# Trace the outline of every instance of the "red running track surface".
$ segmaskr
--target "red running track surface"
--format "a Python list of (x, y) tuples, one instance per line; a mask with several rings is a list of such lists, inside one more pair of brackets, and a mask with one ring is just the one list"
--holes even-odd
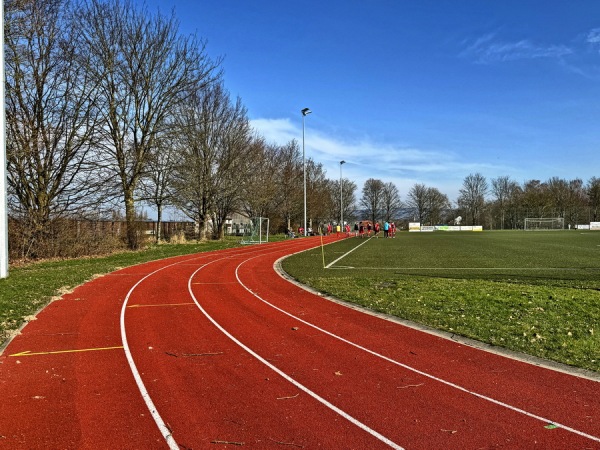
[(477, 349), (332, 302), (292, 284), (277, 274), (273, 263), (286, 255), (321, 244), (319, 238), (309, 238), (168, 259), (127, 268), (91, 281), (47, 306), (0, 355), (0, 448), (63, 449), (261, 448), (377, 449), (381, 448), (434, 449), (596, 449), (600, 448), (600, 384), (596, 381), (558, 372)]

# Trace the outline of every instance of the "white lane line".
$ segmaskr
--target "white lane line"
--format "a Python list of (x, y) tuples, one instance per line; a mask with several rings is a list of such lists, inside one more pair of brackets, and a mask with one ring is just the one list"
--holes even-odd
[[(232, 335), (210, 316), (206, 310), (199, 303), (192, 290), (192, 279), (204, 266), (202, 266), (191, 275), (188, 282), (188, 289), (191, 296), (199, 309), (211, 323), (226, 336), (245, 351), (289, 382), (341, 416), (387, 445), (397, 450), (403, 450), (403, 448), (384, 436), (369, 427), (318, 395), (279, 369), (255, 352)], [(236, 279), (237, 277), (237, 267), (236, 269)]]
[(257, 255), (246, 260), (236, 267), (236, 276), (240, 284), (249, 292), (258, 299), (271, 307), (292, 318), (323, 333), (377, 357), (408, 370), (468, 394), (510, 410), (540, 421), (547, 424), (551, 423), (565, 430), (600, 443), (600, 438), (570, 427), (561, 423), (552, 420), (532, 413), (468, 389), (415, 368), (407, 365), (355, 343), (304, 320), (280, 308), (264, 299), (245, 285), (240, 279), (238, 275), (238, 271), (241, 266), (247, 262), (264, 255)]
[(326, 266), (325, 265), (325, 269), (327, 269), (329, 268), (337, 262), (344, 258), (354, 251), (359, 248), (363, 245), (367, 243), (371, 238), (368, 238), (368, 239), (359, 245), (358, 245), (338, 258), (336, 259)]
[(173, 437), (171, 432), (158, 412), (142, 380), (136, 365), (133, 359), (128, 343), (125, 325), (125, 313), (127, 309), (127, 305), (130, 297), (134, 290), (145, 280), (151, 276), (169, 267), (179, 264), (179, 261), (162, 267), (150, 273), (139, 280), (128, 292), (122, 305), (120, 319), (121, 335), (124, 351), (131, 370), (141, 395), (144, 400), (151, 415), (168, 445), (170, 450), (179, 450), (179, 446)]
[[(188, 258), (164, 266), (146, 275), (135, 283), (128, 292), (125, 298), (121, 309), (120, 320), (121, 337), (125, 355), (131, 371), (139, 391), (160, 432), (167, 443), (170, 450), (180, 450), (179, 446), (173, 437), (171, 432), (160, 415), (145, 386), (135, 363), (128, 343), (125, 322), (125, 313), (128, 308), (128, 302), (134, 290), (144, 281), (155, 274), (167, 268), (178, 265), (185, 265), (195, 260), (216, 255), (212, 251), (199, 254), (195, 254)], [(248, 253), (256, 253), (257, 251), (252, 250), (236, 253), (237, 248), (224, 250), (218, 255), (223, 257), (217, 259), (219, 260), (230, 258), (232, 252), (236, 257)], [(206, 264), (216, 261), (215, 260)]]

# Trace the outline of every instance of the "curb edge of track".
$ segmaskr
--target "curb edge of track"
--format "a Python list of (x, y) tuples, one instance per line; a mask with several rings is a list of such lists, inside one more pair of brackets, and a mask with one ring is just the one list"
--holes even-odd
[(301, 283), (282, 269), (281, 261), (288, 256), (279, 259), (274, 263), (273, 268), (282, 278), (299, 287), (324, 299), (358, 311), (420, 331), (487, 352), (499, 355), (536, 366), (578, 377), (587, 379), (591, 381), (600, 382), (600, 373), (572, 366), (500, 347), (489, 344), (452, 333), (435, 329), (431, 327), (394, 316), (380, 312), (375, 311), (336, 297), (325, 294), (311, 287)]

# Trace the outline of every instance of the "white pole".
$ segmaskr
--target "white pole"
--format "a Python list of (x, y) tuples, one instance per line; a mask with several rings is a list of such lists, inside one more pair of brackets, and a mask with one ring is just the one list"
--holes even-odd
[(302, 132), (302, 136), (303, 166), (303, 235), (306, 236), (307, 234), (306, 225), (307, 227), (307, 207), (306, 184), (306, 172), (305, 149), (305, 114), (303, 114), (302, 121), (303, 128)]
[(340, 162), (340, 211), (341, 215), (340, 216), (341, 218), (340, 223), (341, 231), (344, 232), (343, 208), (343, 192), (342, 185), (343, 187), (342, 169), (342, 165), (346, 162), (343, 160), (341, 161)]
[(313, 112), (309, 108), (305, 108), (301, 110), (302, 116), (302, 140), (303, 162), (303, 181), (304, 203), (304, 215), (303, 226), (304, 228), (303, 235), (307, 237), (307, 211), (306, 188), (306, 172), (305, 149), (305, 116)]
[(7, 166), (5, 133), (5, 82), (4, 59), (4, 7), (3, 0), (0, 0), (0, 11), (2, 12), (0, 20), (0, 36), (2, 45), (0, 49), (0, 98), (2, 98), (2, 105), (0, 115), (0, 189), (0, 278), (8, 278), (8, 222), (7, 199), (7, 176), (6, 172)]

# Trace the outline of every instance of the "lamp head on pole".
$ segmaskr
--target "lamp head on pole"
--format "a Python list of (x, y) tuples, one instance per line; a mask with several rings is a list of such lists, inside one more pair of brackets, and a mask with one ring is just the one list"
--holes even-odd
[(312, 112), (309, 108), (305, 108), (301, 110), (302, 115), (305, 116), (311, 113)]
[(347, 163), (345, 162), (347, 161), (344, 160), (340, 161), (340, 165)]

